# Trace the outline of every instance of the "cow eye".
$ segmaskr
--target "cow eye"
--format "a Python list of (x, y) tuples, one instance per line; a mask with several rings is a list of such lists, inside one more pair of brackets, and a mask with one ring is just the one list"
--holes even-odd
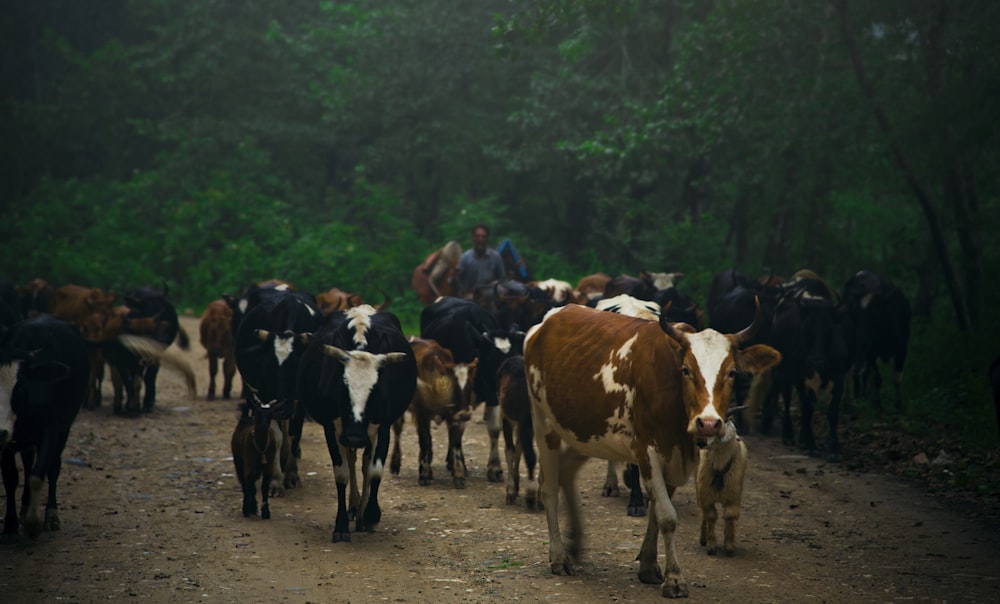
[(681, 372), (683, 376), (687, 377), (691, 377), (691, 372), (689, 368), (685, 365), (681, 367)]
[(735, 380), (737, 376), (737, 371), (734, 370), (730, 370), (727, 377), (731, 379)]

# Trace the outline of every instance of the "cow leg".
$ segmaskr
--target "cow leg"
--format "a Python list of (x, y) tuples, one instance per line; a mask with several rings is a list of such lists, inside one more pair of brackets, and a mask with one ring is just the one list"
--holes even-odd
[(520, 448), (524, 457), (527, 473), (527, 481), (525, 491), (525, 505), (530, 510), (539, 510), (543, 509), (538, 490), (539, 486), (536, 476), (537, 457), (533, 439), (533, 432), (529, 415), (528, 420), (518, 423), (518, 437)]
[(839, 462), (842, 458), (838, 434), (839, 424), (839, 412), (844, 389), (844, 378), (839, 378), (834, 380), (832, 393), (827, 415), (829, 431), (827, 459), (831, 462)]
[[(273, 490), (274, 480), (274, 471), (276, 467), (280, 465), (277, 458), (279, 454), (276, 447), (272, 449), (270, 446), (266, 449), (260, 485), (261, 497), (261, 516), (262, 520), (270, 519), (269, 502), (269, 496)], [(275, 422), (271, 422), (270, 431), (280, 433), (280, 430), (276, 430)], [(251, 493), (254, 488), (254, 482), (251, 480), (250, 485)], [(256, 507), (256, 501), (253, 506)]]
[(156, 388), (156, 381), (159, 369), (159, 363), (152, 363), (146, 369), (143, 376), (144, 387), (142, 411), (146, 413), (151, 412), (155, 406)]
[(892, 379), (895, 393), (897, 412), (904, 412), (904, 403), (902, 385), (903, 374), (902, 370), (901, 363), (897, 363), (897, 368), (894, 369)]
[(818, 453), (816, 446), (812, 423), (816, 399), (816, 394), (813, 390), (805, 388), (804, 383), (800, 382), (796, 384), (798, 396), (800, 400), (800, 428), (799, 449), (811, 456), (816, 456)]
[(389, 435), (389, 425), (371, 426), (378, 431), (370, 435), (370, 440), (375, 443), (370, 452), (366, 450), (364, 462), (364, 484), (362, 500), (363, 506), (363, 513), (359, 515), (356, 531), (374, 531), (381, 518), (382, 514), (378, 499), (378, 493), (382, 479), (385, 459), (388, 453)]
[(301, 479), (298, 472), (298, 460), (301, 456), (301, 439), (305, 417), (305, 407), (298, 401), (294, 401), (294, 410), (291, 420), (287, 422), (287, 445), (282, 450), (282, 467), (284, 474), (283, 484), (286, 489), (297, 488), (301, 486)]
[(325, 424), (324, 433), (328, 451), (332, 462), (338, 497), (338, 507), (332, 537), (334, 543), (351, 540), (349, 529), (349, 513), (347, 507), (347, 489), (350, 473), (347, 467), (346, 453), (338, 443), (336, 430), (332, 424)]
[(583, 536), (582, 517), (576, 485), (577, 475), (583, 464), (588, 458), (581, 455), (573, 449), (565, 448), (560, 455), (559, 485), (561, 492), (565, 494), (565, 511), (569, 526), (565, 538), (565, 555), (569, 561), (578, 561), (582, 552)]
[[(282, 462), (288, 451), (287, 420), (272, 420), (265, 424), (258, 423), (259, 429), (265, 429), (270, 431), (270, 438), (274, 448), (274, 453), (267, 456), (264, 461), (266, 478), (262, 480), (262, 490), (267, 490), (269, 495), (277, 497), (283, 496), (285, 488), (284, 472)], [(270, 441), (266, 450), (270, 451)]]
[(357, 461), (357, 450), (353, 449), (346, 449), (345, 452), (349, 477), (348, 481), (349, 487), (348, 510), (350, 519), (356, 519), (360, 508), (361, 496), (358, 487), (357, 473), (356, 469)]
[(881, 388), (883, 380), (877, 363), (877, 359), (872, 359), (870, 366), (872, 375), (871, 379), (873, 383), (872, 394), (872, 400), (879, 412), (881, 412), (882, 407), (881, 398)]
[(503, 482), (503, 471), (500, 462), (498, 441), (501, 430), (501, 426), (500, 409), (498, 403), (491, 406), (488, 402), (485, 412), (485, 417), (490, 444), (490, 448), (487, 467), (487, 480), (490, 482)]
[(223, 374), (222, 398), (226, 399), (231, 399), (232, 386), (236, 370), (235, 356), (230, 354), (223, 357), (223, 366), (222, 368)]
[(707, 555), (715, 555), (717, 551), (716, 525), (718, 514), (715, 503), (710, 503), (700, 506), (700, 544), (706, 547)]
[[(549, 560), (552, 573), (558, 575), (570, 575), (574, 574), (573, 561), (567, 558), (559, 526), (558, 504), (560, 485), (560, 460), (562, 441), (550, 428), (542, 416), (533, 416), (535, 440), (539, 448), (540, 476), (540, 488), (541, 498), (546, 514), (549, 543)], [(575, 495), (568, 492), (567, 497)]]
[(729, 557), (735, 554), (735, 534), (736, 536), (735, 524), (740, 516), (740, 503), (738, 500), (726, 503), (723, 507), (723, 517), (725, 522), (724, 535), (724, 551)]
[(404, 417), (401, 417), (392, 424), (393, 437), (393, 443), (392, 452), (390, 458), (390, 472), (394, 475), (399, 475), (401, 468), (401, 446), (400, 441), (404, 423)]
[[(780, 390), (784, 408), (783, 412), (782, 435), (782, 441), (785, 446), (793, 446), (795, 442), (794, 435), (794, 430), (791, 413), (791, 407), (792, 385), (788, 380), (784, 380)], [(800, 401), (800, 406), (804, 405), (804, 401)]]
[(627, 508), (627, 515), (631, 517), (641, 517), (646, 515), (646, 503), (644, 494), (642, 490), (641, 485), (638, 466), (634, 464), (627, 464), (623, 477), (626, 485), (630, 488), (629, 500)]
[[(37, 448), (37, 458), (32, 466), (25, 459), (25, 468), (31, 468), (31, 476), (29, 482), (32, 488), (33, 509), (32, 516), (32, 521), (37, 523), (37, 529), (31, 534), (35, 536), (43, 530), (58, 530), (60, 526), (56, 489), (58, 478), (61, 471), (61, 456), (69, 436), (69, 430), (45, 432)], [(48, 482), (48, 498), (45, 508), (44, 521), (39, 512), (39, 506), (41, 494), (41, 484), (46, 478)], [(26, 519), (25, 524), (27, 529), (28, 523)]]
[[(451, 458), (451, 471), (455, 488), (465, 488), (467, 473), (467, 467), (462, 446), (462, 441), (467, 421), (453, 415), (448, 420), (449, 446), (449, 454)], [(498, 406), (492, 409), (499, 410)], [(502, 478), (502, 471), (500, 475)]]
[(215, 400), (216, 384), (216, 375), (218, 371), (218, 357), (210, 352), (208, 355), (208, 361), (209, 383), (207, 393), (206, 400), (211, 401)]
[[(652, 509), (647, 526), (647, 531), (640, 549), (640, 568), (639, 575), (640, 581), (648, 583), (654, 582), (658, 575), (662, 577), (661, 592), (662, 597), (688, 597), (688, 588), (676, 557), (675, 544), (675, 534), (677, 522), (677, 512), (671, 501), (675, 488), (666, 486), (663, 476), (663, 469), (658, 458), (654, 456), (647, 456), (650, 467), (650, 477), (647, 481)], [(665, 571), (662, 576), (657, 561), (657, 536), (662, 536), (665, 549)]]
[(6, 505), (3, 533), (0, 539), (0, 543), (11, 543), (17, 541), (18, 537), (19, 523), (16, 504), (16, 492), (19, 482), (19, 475), (16, 462), (14, 445), (9, 445), (0, 449), (0, 473), (3, 481)]
[(47, 476), (47, 484), (48, 490), (42, 529), (46, 531), (55, 531), (61, 529), (61, 522), (58, 516), (57, 483), (61, 470), (61, 458), (57, 455), (48, 463)]
[(612, 460), (607, 460), (607, 469), (605, 482), (602, 491), (602, 496), (607, 497), (618, 497), (620, 494), (620, 490), (616, 468), (616, 462)]
[(234, 466), (237, 478), (240, 483), (243, 498), (242, 507), (242, 512), (244, 517), (256, 516), (257, 512), (256, 491), (256, 478), (250, 470), (246, 462), (251, 460), (244, 460), (244, 455), (234, 455)]
[(90, 363), (87, 398), (84, 405), (85, 409), (95, 409), (100, 405), (101, 399), (101, 389), (104, 373), (104, 360), (103, 355), (100, 350), (90, 350), (88, 355)]
[(516, 504), (519, 491), (519, 463), (523, 452), (521, 442), (515, 442), (514, 436), (514, 432), (517, 426), (510, 421), (507, 417), (503, 417), (503, 422), (502, 429), (504, 438), (505, 450), (505, 459), (507, 468), (506, 485), (506, 504), (511, 505)]
[[(432, 461), (433, 457), (433, 453), (431, 429), (431, 420), (426, 411), (422, 409), (418, 408), (415, 413), (415, 421), (417, 429), (419, 450), (418, 459), (419, 466), (418, 483), (421, 486), (426, 486), (430, 484), (433, 479)], [(449, 423), (449, 436), (450, 434), (450, 421)], [(449, 448), (449, 459), (451, 457)], [(451, 446), (449, 438), (449, 447)]]

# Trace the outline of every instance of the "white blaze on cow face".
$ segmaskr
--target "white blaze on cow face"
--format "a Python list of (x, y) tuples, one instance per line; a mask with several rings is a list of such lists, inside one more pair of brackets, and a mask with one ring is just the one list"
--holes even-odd
[(509, 338), (503, 337), (494, 337), (493, 340), (494, 345), (501, 353), (506, 354), (510, 352), (512, 346)]
[(728, 337), (713, 330), (709, 329), (687, 335), (691, 353), (697, 361), (707, 394), (707, 402), (697, 419), (704, 421), (720, 422), (719, 426), (724, 425), (722, 416), (714, 398), (715, 386), (721, 375), (723, 365), (730, 356), (732, 344)]
[(630, 361), (631, 350), (639, 335), (635, 335), (616, 350), (612, 350), (606, 363), (594, 374), (593, 379), (602, 384), (605, 392), (609, 394), (623, 392), (625, 396), (626, 405), (631, 406), (635, 399), (635, 389), (629, 384), (616, 382), (614, 376), (616, 368)]
[(13, 363), (0, 366), (0, 449), (5, 445), (5, 441), (13, 436), (13, 431), (15, 418), (12, 406), (11, 398), (13, 389), (16, 383), (20, 363)]
[(348, 327), (353, 330), (353, 343), (360, 349), (367, 347), (367, 332), (371, 326), (371, 318), (377, 311), (370, 305), (365, 304), (345, 310), (345, 314), (348, 319)]
[(379, 369), (386, 359), (386, 355), (376, 355), (362, 350), (356, 350), (347, 352), (348, 358), (344, 363), (345, 368), (343, 378), (349, 392), (353, 417), (356, 422), (361, 422), (364, 411), (370, 394), (378, 380), (378, 373)]
[(274, 344), (275, 356), (280, 366), (290, 357), (293, 351), (295, 335), (287, 336), (288, 337), (277, 335), (275, 337)]

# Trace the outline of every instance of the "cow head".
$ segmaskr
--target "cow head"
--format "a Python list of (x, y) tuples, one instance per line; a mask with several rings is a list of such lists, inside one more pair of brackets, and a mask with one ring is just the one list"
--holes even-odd
[(693, 333), (677, 329), (662, 317), (660, 323), (665, 333), (677, 343), (676, 356), (681, 383), (682, 395), (688, 420), (687, 432), (695, 437), (700, 447), (725, 434), (725, 420), (738, 376), (742, 373), (756, 374), (773, 366), (780, 361), (780, 354), (774, 349), (765, 345), (755, 345), (741, 350), (742, 345), (753, 337), (761, 322), (760, 306), (757, 302), (755, 322), (739, 333), (728, 335), (709, 329)]
[(386, 365), (403, 362), (409, 355), (403, 352), (394, 352), (374, 354), (364, 350), (346, 350), (327, 344), (323, 346), (323, 353), (337, 360), (344, 366), (343, 379), (348, 391), (351, 409), (341, 415), (342, 423), (339, 440), (341, 445), (353, 449), (364, 447), (373, 440), (372, 436), (378, 426), (370, 426), (366, 412), (369, 400), (377, 390), (379, 379), (379, 370)]

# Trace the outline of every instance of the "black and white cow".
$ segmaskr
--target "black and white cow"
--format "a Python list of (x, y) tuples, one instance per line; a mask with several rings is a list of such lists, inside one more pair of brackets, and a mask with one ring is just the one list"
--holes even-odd
[[(25, 533), (35, 538), (43, 530), (58, 530), (60, 526), (57, 510), (56, 484), (61, 470), (61, 456), (74, 421), (86, 397), (89, 366), (87, 346), (82, 337), (70, 323), (46, 314), (14, 324), (3, 337), (0, 353), (0, 464), (6, 496), (6, 510), (3, 534), (3, 540), (16, 540), (19, 529), (15, 492), (19, 481), (15, 455), (20, 452), (25, 473), (25, 485), (21, 500)], [(48, 480), (48, 497), (43, 521), (39, 510), (43, 480)]]
[(280, 494), (283, 488), (294, 488), (300, 485), (296, 459), (301, 456), (299, 446), (305, 414), (298, 402), (298, 377), (299, 363), (311, 335), (320, 328), (324, 318), (311, 294), (296, 291), (271, 289), (243, 308), (245, 313), (239, 322), (235, 337), (235, 354), (237, 367), (244, 385), (244, 397), (252, 412), (267, 410), (279, 406), (293, 408), (285, 411), (291, 418), (286, 431), (291, 442), (281, 442), (283, 472), (273, 476), (272, 493)]
[(874, 381), (874, 387), (870, 393), (877, 406), (881, 406), (880, 389), (882, 381), (876, 361), (892, 361), (897, 410), (903, 410), (902, 375), (910, 333), (911, 309), (909, 301), (900, 289), (889, 279), (863, 269), (849, 279), (843, 290), (843, 301), (850, 315), (855, 334), (854, 383), (856, 396), (865, 396), (869, 379)]
[[(497, 371), (505, 358), (522, 353), (524, 334), (515, 325), (505, 330), (493, 315), (471, 300), (443, 296), (422, 310), (420, 318), (421, 338), (434, 340), (451, 351), (456, 363), (471, 363), (474, 359), (479, 358), (474, 384), (477, 402), (486, 402), (485, 416), (490, 443), (487, 470), (487, 480), (491, 482), (503, 482), (503, 472), (500, 462), (498, 442), (502, 427), (497, 390)], [(452, 450), (449, 450), (449, 466), (452, 461)]]
[[(301, 403), (311, 418), (322, 426), (333, 465), (338, 494), (338, 508), (332, 538), (333, 542), (350, 541), (349, 518), (356, 514), (356, 531), (371, 531), (381, 519), (378, 493), (389, 447), (391, 426), (404, 414), (416, 390), (417, 369), (410, 343), (404, 335), (397, 317), (393, 313), (377, 311), (367, 304), (331, 314), (326, 325), (312, 337), (301, 363), (298, 386)], [(359, 495), (354, 467), (358, 449), (363, 449), (363, 486)]]

